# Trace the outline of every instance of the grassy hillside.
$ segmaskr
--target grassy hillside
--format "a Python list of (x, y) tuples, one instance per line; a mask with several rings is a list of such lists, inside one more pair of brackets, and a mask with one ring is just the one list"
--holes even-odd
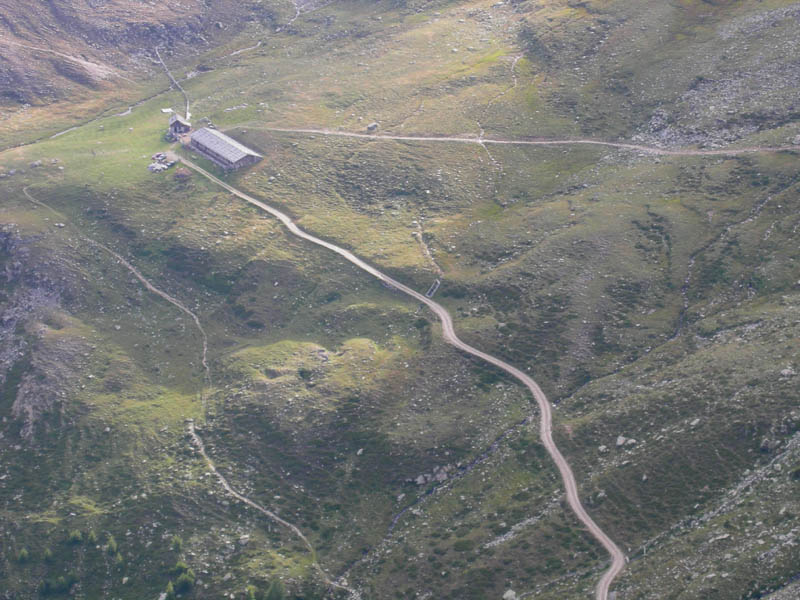
[[(198, 53), (177, 42), (167, 60), (191, 98), (194, 123), (213, 123), (266, 156), (252, 168), (219, 177), (293, 215), (304, 229), (343, 246), (421, 292), (441, 277), (437, 299), (449, 309), (464, 340), (531, 373), (555, 404), (555, 438), (575, 470), (585, 505), (631, 560), (615, 587), (619, 598), (755, 598), (790, 593), (798, 563), (798, 298), (798, 151), (669, 156), (591, 145), (525, 146), (352, 138), (274, 131), (273, 127), (323, 129), (400, 135), (623, 140), (680, 150), (792, 145), (800, 133), (794, 90), (797, 2), (424, 1), (303, 5), (300, 16), (281, 2), (240, 8), (273, 17), (238, 20)], [(0, 413), (0, 583), (6, 597), (157, 598), (170, 585), (186, 598), (249, 597), (331, 598), (298, 536), (227, 495), (187, 437), (186, 419), (193, 419), (216, 466), (233, 488), (301, 528), (328, 574), (342, 576), (366, 598), (500, 598), (509, 588), (522, 598), (588, 598), (609, 558), (568, 511), (556, 470), (539, 442), (531, 399), (512, 380), (445, 345), (433, 315), (330, 253), (292, 238), (282, 226), (203, 178), (148, 173), (149, 155), (166, 149), (164, 107), (181, 107), (182, 99), (152, 65), (122, 91), (100, 88), (59, 101), (88, 123), (64, 134), (0, 152)], [(28, 142), (54, 126), (37, 108), (26, 122), (19, 104), (0, 138), (7, 148)], [(198, 319), (146, 288), (114, 252)], [(203, 334), (208, 339), (209, 378), (202, 367)], [(130, 112), (105, 110), (141, 100)]]

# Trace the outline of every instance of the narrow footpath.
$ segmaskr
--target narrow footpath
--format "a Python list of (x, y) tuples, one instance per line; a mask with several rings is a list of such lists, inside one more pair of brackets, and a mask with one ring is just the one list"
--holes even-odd
[(545, 394), (532, 378), (517, 368), (460, 340), (456, 334), (451, 316), (444, 307), (431, 299), (383, 273), (345, 249), (316, 237), (300, 229), (288, 215), (224, 182), (188, 159), (180, 158), (182, 163), (234, 195), (259, 208), (281, 221), (293, 235), (334, 252), (382, 282), (425, 304), (441, 321), (444, 340), (455, 348), (481, 359), (503, 370), (515, 378), (528, 388), (536, 402), (540, 412), (540, 436), (543, 444), (560, 472), (568, 503), (575, 515), (588, 531), (610, 554), (612, 563), (596, 586), (595, 600), (608, 600), (609, 589), (612, 582), (625, 566), (627, 558), (616, 544), (588, 514), (581, 502), (576, 481), (570, 466), (554, 442), (552, 432), (552, 407)]
[(347, 592), (351, 600), (362, 600), (359, 592), (350, 588), (344, 583), (334, 581), (328, 573), (322, 569), (317, 557), (316, 550), (300, 529), (292, 523), (283, 519), (275, 513), (269, 510), (233, 489), (223, 475), (219, 473), (213, 461), (207, 454), (202, 440), (196, 432), (194, 422), (189, 420), (188, 430), (194, 444), (198, 451), (204, 459), (209, 469), (217, 478), (220, 484), (226, 492), (246, 505), (253, 508), (275, 522), (292, 531), (303, 543), (311, 554), (313, 566), (323, 580), (329, 587)]
[[(193, 443), (206, 463), (208, 468), (216, 477), (226, 492), (243, 503), (255, 509), (277, 523), (292, 531), (304, 544), (312, 557), (312, 564), (328, 587), (338, 589), (348, 592), (350, 600), (362, 600), (359, 592), (346, 586), (346, 584), (335, 581), (323, 570), (318, 560), (316, 550), (307, 538), (297, 526), (265, 508), (236, 491), (216, 468), (215, 464), (206, 452), (203, 442), (195, 429), (194, 419), (188, 421), (188, 430)], [(150, 292), (158, 296), (188, 315), (193, 321), (202, 339), (202, 348), (201, 361), (204, 371), (204, 380), (200, 393), (203, 400), (203, 415), (205, 415), (205, 386), (211, 384), (211, 374), (207, 359), (208, 347), (208, 337), (198, 316), (183, 303), (166, 292), (158, 288), (142, 275), (140, 271), (120, 255), (103, 244), (85, 235), (74, 228), (78, 237), (90, 245), (98, 248), (112, 256), (136, 278)], [(27, 186), (22, 190), (27, 199), (34, 204), (50, 212), (65, 222), (69, 223), (65, 216), (52, 207), (31, 195)]]
[[(90, 245), (99, 248), (113, 257), (137, 278), (146, 289), (179, 309), (192, 319), (202, 339), (201, 365), (204, 371), (204, 377), (206, 384), (210, 384), (210, 370), (207, 359), (208, 349), (208, 337), (197, 315), (183, 303), (169, 294), (156, 287), (147, 279), (136, 268), (120, 255), (103, 244), (79, 232), (78, 236)], [(70, 222), (65, 216), (50, 206), (32, 196), (29, 191), (29, 187), (25, 187), (22, 191), (29, 201), (47, 210), (64, 221)]]
[(185, 117), (187, 120), (191, 119), (189, 96), (184, 89), (173, 75), (162, 58), (159, 51), (158, 47), (155, 47), (154, 50), (159, 62), (162, 66), (171, 82), (181, 93), (185, 100)]

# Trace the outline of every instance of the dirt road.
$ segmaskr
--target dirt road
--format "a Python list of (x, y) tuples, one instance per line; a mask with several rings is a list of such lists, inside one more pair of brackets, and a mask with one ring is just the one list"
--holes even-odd
[(514, 377), (529, 389), (537, 404), (540, 412), (540, 435), (543, 444), (558, 468), (563, 482), (568, 503), (579, 520), (612, 557), (612, 563), (596, 587), (596, 600), (607, 600), (610, 584), (626, 565), (626, 558), (621, 550), (589, 515), (581, 503), (575, 478), (570, 466), (555, 444), (552, 434), (552, 414), (551, 405), (542, 390), (532, 378), (513, 366), (491, 355), (485, 353), (465, 343), (456, 336), (452, 319), (448, 311), (438, 303), (385, 274), (347, 250), (309, 234), (298, 227), (288, 215), (277, 209), (256, 199), (226, 183), (187, 159), (180, 158), (184, 164), (238, 197), (279, 219), (292, 234), (334, 252), (381, 281), (426, 305), (440, 320), (445, 341), (460, 350), (483, 360), (503, 370)]
[(668, 149), (650, 146), (619, 142), (610, 142), (598, 140), (577, 138), (573, 139), (509, 139), (489, 138), (481, 136), (425, 136), (361, 133), (324, 129), (288, 128), (264, 127), (252, 126), (248, 129), (261, 129), (267, 131), (318, 135), (376, 140), (415, 141), (426, 142), (467, 143), (482, 145), (545, 146), (583, 145), (592, 145), (624, 149), (656, 155), (675, 156), (734, 156), (752, 153), (793, 151), (800, 152), (800, 146), (750, 147), (705, 150), (699, 149)]

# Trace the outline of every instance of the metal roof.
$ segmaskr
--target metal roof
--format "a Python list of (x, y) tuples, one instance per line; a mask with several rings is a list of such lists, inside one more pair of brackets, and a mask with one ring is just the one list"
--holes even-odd
[(197, 144), (212, 151), (226, 160), (234, 163), (247, 156), (253, 156), (261, 158), (261, 155), (241, 144), (220, 131), (207, 128), (202, 128), (190, 134), (192, 142)]
[(170, 116), (169, 123), (171, 125), (177, 121), (178, 122), (184, 125), (189, 126), (190, 126), (190, 122), (186, 119), (182, 117), (178, 114), (174, 113)]

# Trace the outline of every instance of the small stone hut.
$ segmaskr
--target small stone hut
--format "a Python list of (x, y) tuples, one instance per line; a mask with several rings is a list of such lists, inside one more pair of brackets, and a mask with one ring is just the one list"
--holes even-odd
[(169, 123), (169, 132), (173, 137), (177, 137), (178, 135), (188, 133), (191, 129), (191, 123), (187, 120), (176, 113), (174, 113), (170, 116)]

